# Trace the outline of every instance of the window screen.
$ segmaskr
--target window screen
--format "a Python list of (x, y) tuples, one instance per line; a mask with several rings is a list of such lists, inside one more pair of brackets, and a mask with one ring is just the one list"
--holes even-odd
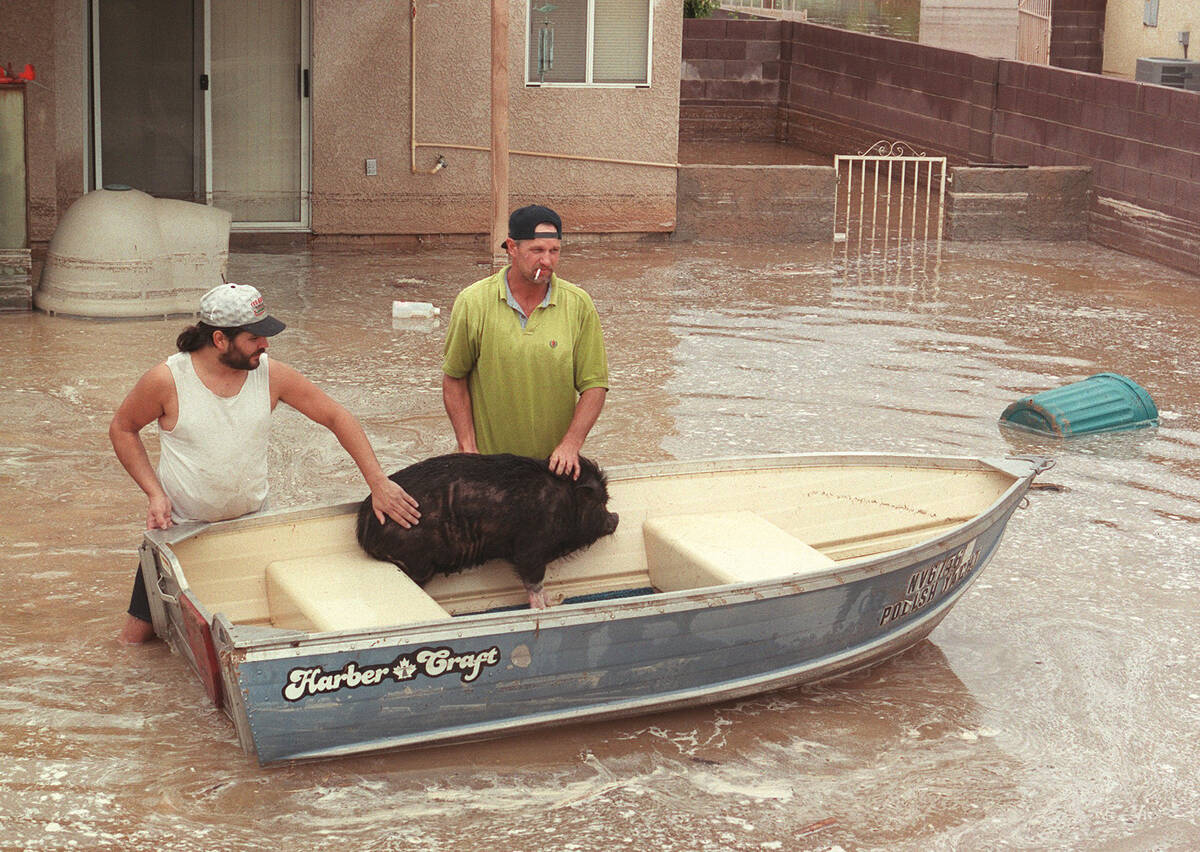
[(530, 0), (528, 39), (528, 84), (645, 84), (649, 82), (650, 0)]
[(647, 83), (647, 68), (649, 21), (649, 4), (644, 0), (595, 0), (594, 31), (593, 81), (608, 83)]

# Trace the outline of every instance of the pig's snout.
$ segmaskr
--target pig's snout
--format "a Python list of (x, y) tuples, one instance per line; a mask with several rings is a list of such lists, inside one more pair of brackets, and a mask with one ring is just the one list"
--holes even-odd
[(616, 513), (608, 513), (604, 528), (603, 534), (606, 535), (612, 534), (617, 528), (619, 521), (619, 515)]

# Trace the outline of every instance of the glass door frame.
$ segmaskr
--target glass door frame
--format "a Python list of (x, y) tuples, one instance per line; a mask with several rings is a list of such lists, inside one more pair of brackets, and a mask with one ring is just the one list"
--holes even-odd
[[(300, 185), (296, 188), (300, 196), (298, 221), (260, 222), (233, 222), (230, 230), (268, 232), (291, 231), (309, 231), (311, 227), (311, 55), (311, 0), (296, 0), (300, 5), (302, 83), (307, 93), (300, 98)], [(90, 159), (91, 171), (90, 177), (85, 166), (85, 184), (97, 188), (103, 188), (102, 103), (100, 55), (102, 48), (100, 33), (100, 0), (90, 2), (89, 24), (90, 60), (91, 127), (85, 148), (85, 162)], [(214, 155), (212, 141), (212, 101), (210, 88), (204, 88), (196, 107), (198, 113), (197, 132), (193, 144), (194, 175), (193, 180), (193, 195), (212, 207), (212, 164)], [(197, 4), (202, 10), (199, 26), (202, 35), (192, 66), (199, 67), (195, 86), (200, 89), (200, 74), (211, 80), (211, 8), (213, 0), (203, 0)]]
[[(300, 99), (300, 156), (299, 221), (275, 222), (232, 222), (232, 231), (254, 232), (309, 231), (311, 227), (311, 104), (312, 98), (311, 75), (311, 0), (296, 0), (300, 5), (301, 75), (305, 92)], [(204, 196), (208, 205), (212, 207), (213, 187), (212, 177), (213, 149), (212, 92), (209, 86), (202, 91), (204, 152)], [(211, 38), (212, 0), (203, 0), (203, 48), (202, 73), (211, 80)], [(233, 3), (239, 0), (226, 0)]]

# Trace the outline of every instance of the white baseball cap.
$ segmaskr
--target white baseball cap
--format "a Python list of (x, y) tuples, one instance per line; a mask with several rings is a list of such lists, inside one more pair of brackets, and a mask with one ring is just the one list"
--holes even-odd
[(226, 283), (213, 288), (202, 297), (200, 303), (200, 319), (208, 325), (220, 328), (242, 328), (256, 335), (267, 337), (277, 334), (286, 328), (285, 324), (268, 314), (261, 293), (254, 287), (246, 284)]

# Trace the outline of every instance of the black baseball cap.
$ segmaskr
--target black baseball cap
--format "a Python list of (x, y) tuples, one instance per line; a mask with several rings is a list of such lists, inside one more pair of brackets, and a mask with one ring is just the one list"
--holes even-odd
[[(539, 205), (529, 205), (513, 211), (509, 218), (508, 231), (508, 238), (515, 240), (525, 240), (543, 238), (551, 238), (562, 239), (562, 224), (559, 215), (553, 210), (547, 207)], [(542, 224), (549, 224), (554, 226), (556, 233), (536, 233), (536, 227)], [(503, 242), (500, 247), (505, 247)]]

